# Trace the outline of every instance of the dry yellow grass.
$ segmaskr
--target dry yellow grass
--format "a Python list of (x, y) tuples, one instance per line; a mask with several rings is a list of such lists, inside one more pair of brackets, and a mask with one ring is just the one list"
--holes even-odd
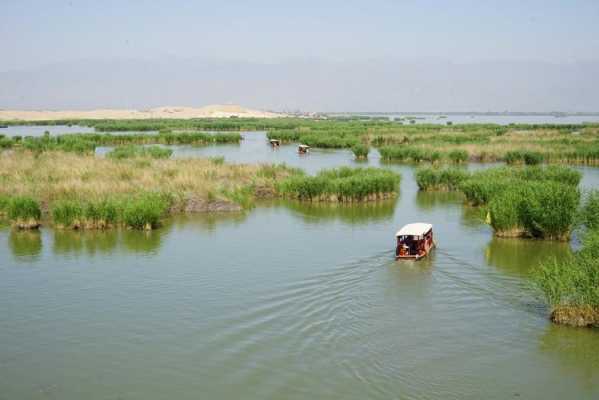
[(23, 195), (32, 197), (41, 202), (43, 209), (47, 209), (49, 203), (65, 199), (94, 200), (112, 197), (125, 197), (148, 191), (153, 191), (172, 194), (178, 206), (184, 206), (181, 202), (189, 200), (208, 202), (227, 200), (227, 193), (250, 189), (255, 193), (263, 194), (273, 192), (275, 180), (290, 174), (289, 169), (258, 165), (230, 165), (206, 159), (175, 159), (159, 160), (147, 158), (130, 159), (117, 161), (93, 156), (59, 152), (47, 152), (36, 155), (28, 152), (0, 152), (0, 195), (15, 196)]

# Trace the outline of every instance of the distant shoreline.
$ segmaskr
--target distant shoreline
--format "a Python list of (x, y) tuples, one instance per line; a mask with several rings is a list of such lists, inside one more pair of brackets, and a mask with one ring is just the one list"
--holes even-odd
[(558, 117), (577, 116), (599, 116), (599, 112), (561, 112), (557, 111), (547, 112), (485, 112), (469, 111), (447, 112), (425, 111), (399, 111), (395, 112), (391, 111), (371, 112), (365, 112), (353, 111), (351, 112), (324, 112), (321, 114), (332, 115), (444, 115), (451, 116), (449, 115), (462, 116), (466, 115), (483, 116), (554, 116)]
[(204, 118), (272, 118), (283, 117), (287, 115), (272, 112), (250, 109), (235, 105), (212, 105), (198, 108), (188, 107), (162, 107), (145, 110), (115, 109), (77, 110), (66, 110), (62, 111), (44, 110), (4, 110), (0, 109), (0, 120), (5, 121), (43, 121), (64, 120), (109, 119), (115, 120), (126, 119), (181, 119)]

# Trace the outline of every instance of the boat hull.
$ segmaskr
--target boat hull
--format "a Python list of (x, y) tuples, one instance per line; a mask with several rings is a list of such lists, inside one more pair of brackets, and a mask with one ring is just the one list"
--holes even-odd
[(417, 261), (424, 258), (428, 256), (435, 246), (434, 242), (431, 247), (427, 249), (425, 253), (421, 255), (396, 255), (395, 258), (397, 260), (410, 260)]

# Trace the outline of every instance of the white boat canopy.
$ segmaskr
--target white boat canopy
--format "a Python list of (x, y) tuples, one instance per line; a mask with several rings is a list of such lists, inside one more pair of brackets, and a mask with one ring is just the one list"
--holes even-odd
[(401, 236), (421, 236), (425, 234), (432, 229), (433, 225), (426, 223), (412, 223), (404, 226), (396, 233), (396, 237)]

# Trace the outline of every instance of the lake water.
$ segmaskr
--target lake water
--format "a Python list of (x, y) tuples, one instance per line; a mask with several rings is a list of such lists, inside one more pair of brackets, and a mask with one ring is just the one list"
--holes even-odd
[[(572, 115), (557, 117), (549, 115), (449, 115), (440, 119), (438, 114), (417, 114), (415, 121), (416, 124), (445, 124), (449, 121), (455, 124), (470, 124), (479, 123), (504, 125), (513, 124), (570, 124), (599, 123), (599, 116), (595, 115), (586, 116)], [(42, 136), (46, 130), (53, 135), (76, 133), (90, 133), (95, 132), (94, 128), (74, 125), (70, 126), (64, 125), (42, 125), (38, 126), (26, 125), (21, 126), (9, 126), (4, 128), (0, 128), (0, 135), (11, 136), (19, 135), (22, 136)], [(391, 118), (405, 118), (408, 114), (395, 114), (387, 116)], [(132, 132), (115, 132), (112, 134), (126, 134)], [(381, 115), (369, 114), (365, 113), (360, 115), (379, 116)], [(409, 121), (404, 121), (404, 124), (409, 124)]]
[(10, 136), (14, 136), (18, 135), (23, 137), (28, 136), (38, 137), (43, 136), (46, 131), (53, 135), (77, 133), (91, 133), (95, 132), (95, 129), (91, 127), (86, 127), (74, 125), (70, 126), (64, 125), (42, 125), (38, 126), (30, 125), (26, 125), (22, 126), (9, 126), (4, 128), (0, 128), (0, 135)]
[[(481, 222), (475, 210), (463, 206), (460, 196), (450, 193), (418, 193), (411, 166), (390, 165), (403, 175), (400, 195), (396, 200), (359, 206), (338, 206), (279, 201), (262, 203), (250, 212), (171, 218), (157, 231), (74, 232), (43, 229), (39, 232), (16, 232), (0, 227), (0, 399), (277, 399), (539, 399), (599, 399), (599, 331), (555, 326), (547, 320), (548, 311), (529, 288), (527, 274), (543, 259), (566, 256), (570, 247), (566, 244), (493, 238), (491, 229)], [(261, 133), (246, 133), (241, 144), (204, 147), (176, 147), (175, 156), (224, 156), (228, 162), (285, 162), (313, 173), (322, 168), (343, 165), (380, 165), (375, 152), (366, 164), (354, 162), (349, 151), (315, 151), (300, 157), (292, 144), (273, 151)], [(439, 247), (425, 260), (418, 262), (394, 262), (394, 232), (403, 224), (416, 221), (433, 222)], [(599, 169), (583, 168), (585, 187), (599, 187)]]
[[(389, 114), (384, 117), (399, 119), (404, 119), (404, 124), (409, 124), (409, 121), (404, 118), (409, 117), (414, 117), (415, 124), (445, 124), (449, 121), (455, 124), (470, 124), (474, 123), (485, 124), (497, 124), (501, 125), (518, 124), (570, 124), (599, 123), (599, 115), (569, 115), (557, 117), (550, 115), (479, 115), (457, 114), (446, 115), (442, 117), (438, 114)], [(383, 117), (379, 114), (366, 114), (361, 115), (375, 117)]]

